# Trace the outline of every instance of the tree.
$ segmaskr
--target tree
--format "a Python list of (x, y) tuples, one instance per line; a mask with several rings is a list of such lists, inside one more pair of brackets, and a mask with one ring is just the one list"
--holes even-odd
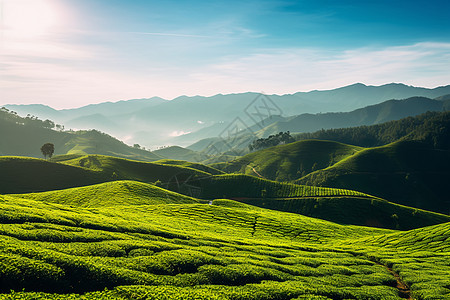
[(54, 152), (54, 144), (50, 143), (46, 143), (40, 149), (45, 158), (47, 158), (47, 155), (50, 159), (51, 158)]

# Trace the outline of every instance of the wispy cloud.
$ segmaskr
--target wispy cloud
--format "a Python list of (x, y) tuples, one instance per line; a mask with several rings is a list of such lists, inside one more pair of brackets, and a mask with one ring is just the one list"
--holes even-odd
[[(357, 82), (376, 85), (392, 82), (400, 82), (412, 85), (430, 87), (450, 84), (450, 76), (447, 69), (450, 64), (450, 43), (433, 43), (429, 42), (395, 47), (370, 47), (337, 51), (318, 49), (291, 48), (283, 49), (265, 49), (251, 55), (225, 55), (217, 58), (218, 63), (192, 66), (177, 66), (167, 61), (167, 68), (154, 68), (153, 60), (143, 61), (147, 71), (143, 73), (127, 69), (106, 68), (95, 63), (102, 54), (101, 49), (95, 49), (91, 52), (87, 49), (64, 52), (63, 57), (70, 58), (65, 62), (26, 57), (14, 56), (10, 52), (8, 60), (3, 60), (0, 66), (0, 85), (2, 96), (1, 102), (46, 103), (58, 108), (78, 106), (93, 102), (159, 96), (169, 99), (182, 95), (211, 95), (219, 93), (227, 93), (253, 91), (280, 94), (317, 89), (329, 89)], [(50, 49), (48, 53), (55, 51)]]
[(300, 90), (321, 89), (327, 89), (357, 82), (362, 82), (370, 84), (382, 84), (390, 82), (400, 82), (422, 86), (434, 86), (450, 84), (450, 76), (447, 69), (450, 64), (450, 43), (419, 43), (413, 45), (378, 48), (363, 48), (340, 51), (329, 51), (321, 49), (300, 49), (296, 48), (282, 49), (269, 49), (253, 55), (242, 57), (230, 57), (220, 63), (211, 65), (204, 69), (191, 73), (192, 78), (209, 86), (222, 82), (221, 86), (229, 91), (233, 86), (243, 90), (263, 91), (271, 93), (292, 93)]
[(197, 38), (214, 38), (213, 36), (201, 35), (190, 34), (174, 33), (168, 33), (150, 32), (129, 32), (130, 34), (147, 35), (159, 36), (174, 37), (178, 37)]

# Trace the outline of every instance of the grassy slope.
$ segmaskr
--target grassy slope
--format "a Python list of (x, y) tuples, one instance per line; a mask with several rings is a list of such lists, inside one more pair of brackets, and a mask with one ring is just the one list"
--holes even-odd
[(111, 175), (97, 172), (90, 170), (61, 164), (53, 163), (40, 159), (17, 157), (0, 157), (0, 193), (19, 193), (59, 189), (71, 187), (88, 185), (112, 180)]
[(23, 193), (52, 190), (89, 185), (116, 180), (133, 180), (150, 183), (159, 180), (167, 185), (175, 175), (181, 178), (188, 177), (191, 175), (201, 177), (210, 176), (210, 174), (199, 170), (180, 166), (166, 165), (136, 161), (113, 157), (94, 155), (87, 156), (67, 155), (59, 159), (59, 163), (50, 162), (40, 159), (17, 157), (0, 157), (0, 193)]
[[(29, 125), (21, 125), (9, 120), (0, 118), (0, 135), (2, 138), (0, 142), (0, 155), (14, 155), (38, 157), (42, 157), (40, 147), (45, 143), (49, 142), (55, 144), (55, 155), (62, 154), (99, 154), (150, 161), (161, 159), (161, 157), (150, 152), (133, 148), (110, 136), (97, 131), (60, 132), (45, 128)], [(17, 123), (22, 119), (18, 117)]]
[(169, 147), (153, 151), (152, 153), (161, 157), (169, 159), (178, 160), (182, 160), (192, 162), (200, 162), (205, 160), (209, 158), (208, 156), (202, 153), (198, 152), (188, 149), (177, 146), (172, 146), (170, 147)]
[(155, 163), (166, 165), (173, 165), (187, 167), (195, 169), (209, 173), (213, 175), (217, 175), (224, 174), (224, 172), (210, 166), (204, 165), (199, 163), (195, 163), (187, 161), (181, 160), (166, 159), (162, 159), (162, 160), (155, 161)]
[(61, 190), (27, 194), (15, 194), (10, 196), (30, 199), (50, 203), (55, 203), (83, 207), (113, 207), (119, 205), (147, 205), (177, 203), (199, 203), (197, 199), (175, 193), (153, 185), (134, 181), (115, 181), (95, 185)]
[(262, 136), (268, 136), (280, 132), (288, 131), (295, 132), (313, 132), (321, 129), (340, 128), (351, 127), (365, 125), (372, 125), (418, 115), (430, 111), (443, 111), (444, 102), (423, 97), (413, 97), (402, 100), (390, 100), (374, 105), (368, 106), (354, 110), (350, 112), (329, 113), (319, 114), (304, 114), (289, 118), (285, 121), (278, 122), (262, 130)]
[(193, 185), (197, 184), (202, 190), (202, 198), (210, 199), (219, 198), (234, 198), (238, 199), (242, 198), (288, 198), (311, 197), (355, 196), (373, 199), (379, 199), (370, 195), (350, 190), (344, 189), (328, 188), (284, 183), (263, 179), (252, 176), (240, 174), (226, 174), (213, 176), (196, 181), (195, 179), (190, 183)]
[(328, 168), (314, 172), (300, 179), (297, 183), (318, 186), (343, 187), (375, 195), (393, 202), (424, 209), (448, 214), (450, 210), (450, 203), (448, 202), (447, 187), (450, 177), (450, 151), (433, 149), (423, 144), (416, 142), (397, 142), (385, 146), (367, 149)]
[(403, 119), (370, 126), (362, 126), (358, 127), (323, 130), (311, 133), (298, 134), (294, 137), (298, 140), (313, 139), (337, 141), (342, 143), (367, 147), (372, 147), (385, 145), (400, 140), (415, 140), (424, 142), (438, 149), (450, 149), (450, 110), (443, 112), (428, 112), (418, 116), (405, 118)]
[[(450, 299), (448, 283), (445, 279), (450, 275), (448, 255), (450, 250), (449, 223), (413, 231), (401, 232), (353, 226), (345, 226), (298, 215), (261, 209), (228, 200), (215, 200), (213, 205), (199, 204), (176, 204), (142, 205), (140, 199), (133, 205), (126, 200), (120, 201), (114, 206), (80, 207), (69, 199), (71, 206), (34, 200), (0, 195), (0, 287), (3, 292), (25, 288), (26, 292), (0, 295), (0, 299), (53, 299), (79, 298), (76, 294), (63, 294), (91, 292), (85, 295), (85, 299), (294, 299), (401, 299), (395, 286), (396, 278), (382, 264), (390, 265), (409, 283), (415, 299)], [(429, 238), (438, 242), (418, 252), (413, 240), (417, 242)], [(33, 293), (33, 291), (58, 292), (62, 294)], [(72, 194), (63, 193), (59, 196), (71, 198)], [(417, 276), (424, 269), (426, 277)], [(427, 270), (432, 264), (433, 272)]]
[[(112, 204), (125, 193), (132, 195), (137, 191), (148, 190), (148, 197), (162, 201), (171, 197), (168, 191), (166, 195), (156, 193), (150, 186), (142, 183), (154, 183), (159, 180), (159, 186), (187, 195), (205, 199), (230, 198), (262, 207), (307, 215), (345, 224), (364, 225), (386, 228), (408, 229), (437, 224), (448, 221), (448, 217), (407, 207), (402, 207), (365, 194), (343, 189), (321, 188), (276, 182), (245, 175), (213, 175), (191, 168), (178, 165), (139, 162), (111, 157), (101, 156), (65, 156), (64, 163), (51, 163), (44, 160), (16, 158), (1, 158), (0, 163), (2, 167), (0, 193), (24, 193), (67, 188), (117, 180), (135, 180), (141, 183), (110, 183), (88, 188), (65, 190), (78, 205), (84, 202), (91, 206), (93, 200), (86, 200), (86, 194), (90, 193), (102, 201), (106, 198)], [(41, 194), (37, 196), (52, 199), (59, 197), (60, 191)], [(202, 168), (211, 172), (215, 169)], [(202, 169), (200, 165), (195, 164), (197, 168)]]
[(268, 209), (297, 213), (303, 215), (318, 218), (335, 222), (342, 224), (349, 224), (392, 229), (407, 230), (448, 222), (450, 222), (450, 216), (442, 214), (400, 205), (380, 199), (372, 199), (360, 197), (313, 197), (307, 198), (281, 199), (259, 198), (239, 199), (239, 201), (245, 203)]
[(349, 244), (359, 244), (357, 247), (364, 250), (370, 256), (377, 260), (382, 264), (388, 266), (401, 276), (403, 280), (410, 288), (414, 299), (450, 299), (450, 223), (445, 223), (440, 225), (432, 226), (409, 231), (369, 237), (363, 238), (356, 241), (350, 241)]
[(217, 175), (198, 184), (202, 189), (202, 197), (212, 199), (221, 197), (228, 198), (260, 207), (276, 210), (290, 212), (323, 219), (344, 224), (360, 225), (394, 229), (408, 230), (420, 227), (433, 225), (450, 221), (450, 216), (396, 204), (367, 194), (345, 189), (325, 188), (276, 182), (245, 175)]
[(221, 169), (226, 172), (232, 173), (236, 172), (256, 176), (259, 174), (263, 177), (271, 180), (288, 181), (296, 179), (316, 170), (325, 168), (361, 150), (362, 148), (330, 141), (306, 140), (283, 145), (277, 146), (251, 153), (228, 163), (224, 163), (213, 165)]
[(131, 147), (116, 139), (106, 134), (94, 130), (92, 131), (77, 131), (71, 139), (67, 142), (65, 144), (63, 148), (63, 153), (72, 154), (79, 154), (83, 155), (90, 154), (106, 155), (124, 158), (146, 161), (153, 161), (161, 159), (161, 157), (151, 152)]

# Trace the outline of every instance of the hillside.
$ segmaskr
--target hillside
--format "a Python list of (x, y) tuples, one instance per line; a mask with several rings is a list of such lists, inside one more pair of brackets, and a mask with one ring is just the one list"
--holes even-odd
[(450, 112), (428, 112), (415, 117), (408, 117), (400, 120), (387, 122), (382, 124), (349, 128), (322, 130), (312, 133), (299, 134), (294, 137), (299, 140), (310, 139), (330, 140), (343, 143), (365, 147), (372, 147), (385, 145), (400, 140), (416, 140), (424, 142), (438, 149), (450, 149)]
[(134, 181), (114, 181), (95, 185), (46, 192), (27, 194), (18, 194), (10, 195), (19, 198), (23, 198), (40, 201), (47, 203), (55, 203), (83, 207), (114, 207), (120, 205), (149, 205), (179, 203), (198, 203), (199, 201), (195, 199), (169, 191), (153, 185)]
[(205, 154), (188, 149), (177, 146), (172, 146), (153, 151), (151, 152), (156, 155), (167, 159), (176, 160), (182, 160), (192, 162), (201, 162), (210, 158)]
[(375, 105), (369, 106), (345, 113), (325, 113), (312, 115), (310, 114), (304, 114), (288, 118), (284, 121), (280, 121), (273, 124), (266, 128), (262, 129), (262, 136), (266, 137), (272, 134), (280, 132), (288, 131), (300, 133), (308, 132), (312, 132), (323, 129), (353, 127), (357, 126), (378, 124), (394, 120), (398, 120), (406, 117), (419, 115), (428, 111), (441, 111), (445, 110), (443, 101), (435, 100), (423, 97), (413, 97), (402, 100), (390, 100)]
[(213, 175), (217, 175), (224, 174), (224, 172), (217, 169), (211, 166), (206, 165), (198, 163), (188, 162), (190, 161), (179, 160), (164, 159), (153, 162), (156, 163), (166, 165), (173, 165), (192, 168), (195, 169), (206, 172)]
[(339, 223), (340, 224), (347, 224), (391, 229), (408, 230), (434, 225), (447, 222), (450, 222), (450, 216), (444, 214), (436, 213), (411, 207), (399, 205), (385, 200), (356, 196), (340, 196), (328, 197), (300, 197), (278, 198), (237, 198), (240, 202), (259, 207), (274, 210), (289, 212)]
[(450, 176), (450, 151), (446, 150), (435, 149), (423, 143), (403, 141), (379, 147), (363, 150), (345, 159), (330, 167), (313, 172), (298, 180), (297, 183), (310, 185), (352, 189), (377, 196), (393, 202), (424, 209), (449, 214), (450, 210), (450, 203), (446, 192)]
[[(0, 166), (3, 171), (0, 175), (0, 194), (17, 194), (50, 191), (29, 196), (47, 201), (63, 197), (71, 200), (57, 203), (82, 205), (90, 206), (100, 203), (111, 206), (116, 203), (116, 199), (128, 193), (129, 201), (134, 201), (136, 194), (145, 192), (145, 198), (140, 200), (140, 204), (158, 203), (172, 198), (173, 193), (161, 188), (208, 201), (220, 198), (232, 199), (262, 207), (316, 217), (344, 224), (363, 225), (396, 229), (410, 229), (450, 221), (446, 216), (425, 212), (409, 207), (401, 207), (370, 195), (346, 189), (323, 188), (277, 182), (246, 175), (213, 175), (222, 173), (215, 169), (202, 165), (178, 161), (163, 161), (150, 163), (103, 156), (66, 156), (60, 157), (58, 163), (35, 159), (27, 159), (16, 157), (4, 157), (0, 159)], [(74, 188), (63, 192), (54, 190)], [(399, 217), (395, 219), (391, 218), (394, 214)], [(156, 188), (148, 183), (157, 184)]]
[[(298, 115), (283, 117), (277, 117), (276, 121), (271, 119), (267, 120), (267, 126), (251, 126), (247, 130), (236, 135), (208, 139), (208, 142), (204, 141), (198, 141), (187, 148), (198, 151), (207, 151), (211, 152), (210, 148), (218, 149), (220, 153), (232, 150), (236, 153), (240, 153), (244, 151), (248, 151), (247, 147), (251, 142), (257, 138), (264, 138), (282, 132), (290, 131), (292, 133), (297, 133), (300, 139), (324, 139), (337, 141), (355, 145), (361, 145), (367, 147), (373, 146), (373, 136), (364, 136), (364, 127), (371, 126), (408, 117), (412, 117), (432, 111), (441, 112), (448, 109), (448, 100), (444, 101), (436, 100), (423, 97), (414, 97), (402, 100), (390, 100), (374, 105), (365, 107), (348, 112), (323, 113), (313, 114), (307, 113)], [(352, 135), (347, 136), (346, 140), (327, 137), (326, 133), (330, 133), (331, 136), (346, 132), (346, 128), (351, 128), (355, 126), (358, 130), (352, 129)], [(352, 143), (350, 139), (357, 139), (356, 143)]]
[(105, 174), (82, 168), (65, 165), (56, 163), (52, 163), (41, 159), (27, 158), (22, 157), (0, 156), (0, 194), (13, 193), (19, 193), (43, 191), (67, 188), (94, 184), (113, 180), (112, 174)]
[[(256, 151), (246, 155), (224, 163), (214, 163), (210, 165), (229, 173), (238, 173), (251, 175), (279, 181), (291, 181), (307, 175), (311, 172), (326, 168), (364, 149), (353, 145), (377, 145), (398, 140), (405, 141), (419, 141), (432, 147), (438, 149), (446, 150), (450, 149), (450, 112), (429, 112), (422, 115), (376, 125), (351, 128), (330, 130), (296, 136), (300, 141)], [(312, 140), (304, 140), (308, 137), (316, 137), (323, 138), (328, 141)], [(349, 142), (351, 146), (333, 141), (332, 139)], [(314, 182), (304, 181), (313, 186)]]
[(349, 156), (361, 150), (362, 148), (329, 141), (306, 140), (273, 147), (251, 153), (230, 162), (210, 165), (229, 173), (239, 173), (256, 176), (279, 181), (290, 181), (302, 177), (311, 172), (328, 167)]
[[(121, 201), (118, 194), (117, 205), (91, 208), (76, 205), (77, 201), (69, 201), (70, 205), (56, 203), (85, 192), (79, 190), (63, 191), (57, 198), (53, 191), (49, 202), (39, 201), (36, 195), (13, 197), (5, 195), (0, 196), (0, 264), (1, 292), (0, 299), (74, 299), (82, 297), (86, 299), (244, 299), (251, 300), (274, 299), (369, 299), (401, 299), (410, 295), (416, 299), (432, 299), (425, 295), (448, 299), (448, 279), (449, 223), (405, 232), (341, 225), (299, 215), (257, 208), (228, 200), (216, 200), (211, 204), (180, 204), (136, 205)], [(437, 241), (424, 249), (415, 241)], [(409, 289), (403, 289), (399, 286), (406, 283)]]
[[(196, 165), (187, 163), (186, 165), (174, 164), (163, 164), (164, 160), (159, 163), (155, 162), (145, 162), (99, 155), (89, 155), (65, 160), (59, 162), (61, 163), (73, 166), (85, 168), (103, 173), (110, 174), (114, 173), (117, 179), (135, 180), (145, 182), (154, 182), (159, 180), (166, 184), (173, 176), (179, 174), (194, 175), (200, 177), (204, 177), (211, 176), (211, 174), (200, 169), (200, 167), (194, 168), (189, 167)], [(215, 171), (211, 168), (205, 167), (204, 169)]]
[(56, 159), (60, 162), (51, 162), (40, 159), (4, 156), (0, 158), (0, 194), (13, 193), (23, 193), (54, 190), (66, 188), (83, 186), (118, 180), (133, 180), (148, 183), (154, 183), (159, 181), (166, 186), (176, 185), (176, 182), (171, 181), (195, 176), (200, 177), (211, 176), (209, 173), (191, 168), (181, 166), (150, 163), (130, 160), (112, 157), (92, 155), (88, 156), (70, 155)]
[(150, 161), (161, 159), (161, 157), (147, 151), (131, 147), (116, 139), (108, 135), (95, 130), (85, 131), (60, 131), (51, 129), (56, 125), (51, 121), (43, 121), (30, 117), (24, 118), (2, 109), (0, 111), (0, 135), (2, 138), (0, 142), (0, 155), (11, 155), (28, 156), (40, 158), (42, 155), (39, 148), (45, 143), (52, 143), (56, 146), (54, 155), (71, 154), (99, 154)]

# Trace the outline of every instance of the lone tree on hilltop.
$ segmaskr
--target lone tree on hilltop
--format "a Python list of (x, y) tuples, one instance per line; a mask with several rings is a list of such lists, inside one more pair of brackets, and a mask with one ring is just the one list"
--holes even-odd
[(54, 144), (50, 143), (46, 143), (40, 149), (45, 158), (47, 158), (47, 155), (50, 159), (51, 158), (54, 152)]

